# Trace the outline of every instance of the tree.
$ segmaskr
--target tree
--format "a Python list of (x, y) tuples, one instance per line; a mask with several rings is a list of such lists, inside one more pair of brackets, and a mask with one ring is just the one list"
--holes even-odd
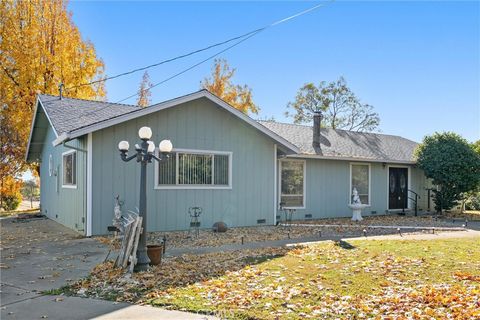
[(201, 87), (216, 95), (228, 103), (235, 108), (246, 114), (250, 112), (258, 115), (259, 107), (254, 104), (252, 96), (252, 90), (246, 85), (236, 85), (232, 83), (232, 79), (237, 69), (231, 69), (226, 60), (222, 59), (215, 59), (213, 68), (211, 78), (205, 78), (201, 83)]
[[(0, 180), (10, 177), (15, 177), (26, 168), (24, 156), (34, 109), (35, 98), (38, 92), (57, 95), (59, 83), (63, 83), (66, 89), (102, 78), (104, 67), (103, 62), (97, 58), (94, 47), (90, 42), (82, 40), (79, 30), (73, 23), (66, 2), (60, 0), (52, 1), (33, 0), (29, 1), (1, 0), (0, 5), (0, 158)], [(100, 82), (94, 85), (84, 85), (64, 91), (65, 96), (90, 99), (105, 97), (104, 85)]]
[(147, 70), (143, 75), (139, 90), (138, 92), (138, 96), (137, 105), (143, 108), (143, 107), (147, 107), (151, 102), (151, 94), (150, 90), (148, 90), (152, 85), (148, 72)]
[(297, 93), (295, 101), (287, 103), (287, 109), (293, 109), (293, 114), (288, 112), (285, 113), (287, 117), (292, 117), (295, 123), (311, 123), (314, 111), (321, 111), (325, 114), (321, 125), (325, 127), (363, 132), (377, 130), (380, 122), (379, 114), (375, 112), (373, 106), (361, 103), (360, 101), (348, 86), (344, 78), (340, 77), (338, 80), (328, 83), (322, 81), (317, 87), (312, 83), (308, 83), (301, 87)]
[(3, 210), (9, 211), (17, 209), (22, 200), (21, 190), (22, 186), (22, 182), (20, 179), (16, 179), (11, 176), (7, 176), (1, 181), (0, 190), (0, 208), (5, 209)]
[(23, 182), (23, 186), (21, 191), (22, 195), (23, 198), (28, 199), (30, 200), (31, 208), (33, 208), (33, 199), (39, 196), (39, 188), (37, 183), (35, 179), (31, 179)]
[(476, 189), (480, 183), (480, 155), (474, 151), (467, 141), (455, 133), (447, 132), (445, 133), (435, 133), (434, 135), (425, 137), (423, 141), (417, 148), (415, 152), (418, 167), (423, 170), (427, 178), (432, 179), (433, 184), (438, 185), (438, 190), (433, 190), (434, 194), (435, 209), (439, 212), (453, 208), (463, 198), (464, 194)]
[(472, 147), (475, 152), (480, 155), (480, 140), (475, 141), (477, 142), (472, 143)]

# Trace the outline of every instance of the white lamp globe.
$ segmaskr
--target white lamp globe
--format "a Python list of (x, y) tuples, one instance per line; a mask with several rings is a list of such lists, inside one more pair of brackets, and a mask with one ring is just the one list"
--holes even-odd
[(153, 141), (147, 141), (148, 145), (147, 152), (149, 153), (153, 153), (155, 150), (155, 143), (154, 145)]
[(151, 128), (144, 126), (146, 127), (141, 127), (138, 132), (140, 139), (147, 139), (147, 140), (151, 138), (152, 134), (152, 132)]
[(120, 141), (118, 145), (118, 149), (121, 151), (128, 151), (129, 147), (129, 145), (128, 141)]
[(173, 147), (173, 146), (170, 140), (162, 140), (159, 145), (159, 148), (160, 152), (164, 153), (168, 153), (172, 151)]

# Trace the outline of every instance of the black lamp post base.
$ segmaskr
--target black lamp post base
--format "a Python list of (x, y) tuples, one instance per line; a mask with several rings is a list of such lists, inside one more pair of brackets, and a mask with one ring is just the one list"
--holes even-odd
[(139, 247), (139, 249), (137, 252), (137, 262), (134, 268), (134, 272), (136, 272), (147, 271), (150, 265), (150, 259), (149, 259), (147, 254), (146, 251), (142, 250)]

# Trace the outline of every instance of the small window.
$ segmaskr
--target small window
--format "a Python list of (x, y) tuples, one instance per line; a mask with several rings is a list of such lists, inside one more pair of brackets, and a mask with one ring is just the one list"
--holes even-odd
[(370, 165), (366, 164), (351, 164), (351, 182), (350, 199), (350, 203), (353, 203), (353, 190), (356, 189), (358, 193), (361, 203), (364, 204), (370, 205)]
[(63, 154), (63, 187), (69, 188), (73, 188), (76, 187), (76, 151), (70, 151)]
[(304, 200), (305, 188), (305, 161), (299, 161), (288, 160), (280, 162), (281, 174), (281, 192), (280, 199), (281, 205), (285, 208), (304, 208), (305, 206)]
[(206, 188), (221, 188), (230, 187), (231, 181), (231, 153), (199, 151), (178, 151), (171, 153), (170, 157), (158, 163), (157, 184), (158, 187), (183, 187), (187, 188), (191, 187)]

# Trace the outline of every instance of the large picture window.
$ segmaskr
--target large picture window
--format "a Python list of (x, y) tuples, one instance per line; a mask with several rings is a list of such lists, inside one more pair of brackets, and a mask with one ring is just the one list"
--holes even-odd
[(77, 158), (76, 155), (76, 151), (69, 151), (62, 154), (63, 162), (62, 160), (63, 172), (63, 182), (62, 186), (65, 188), (75, 188), (76, 186), (76, 173), (77, 167), (76, 162)]
[(364, 204), (370, 205), (370, 164), (351, 164), (350, 171), (351, 182), (350, 195), (350, 203), (354, 202), (353, 201), (353, 189), (356, 189), (360, 198), (361, 203)]
[(157, 187), (161, 188), (176, 187), (180, 188), (184, 187), (211, 188), (229, 188), (231, 185), (231, 152), (187, 151), (177, 150), (172, 152), (169, 158), (158, 163), (157, 178)]
[(280, 199), (281, 205), (285, 208), (305, 208), (305, 196), (304, 198), (305, 190), (305, 161), (301, 160), (285, 160), (280, 162), (281, 181), (280, 190)]

